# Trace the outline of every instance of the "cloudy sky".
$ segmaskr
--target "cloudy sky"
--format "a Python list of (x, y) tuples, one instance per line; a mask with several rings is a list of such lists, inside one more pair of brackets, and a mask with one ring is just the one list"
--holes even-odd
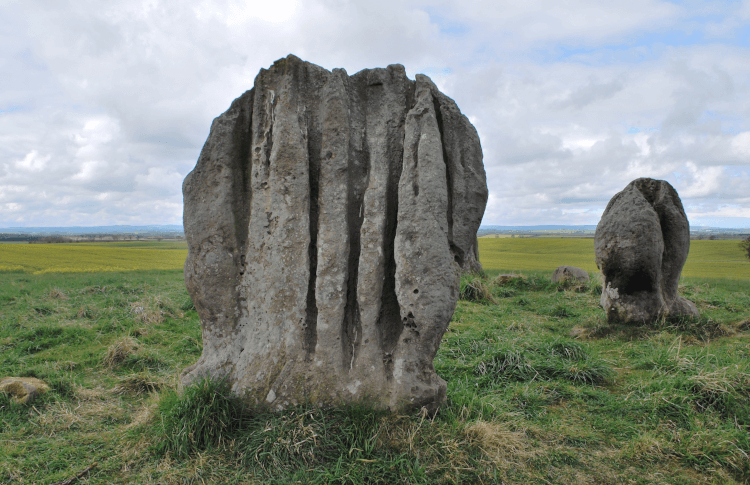
[(645, 176), (668, 180), (679, 192), (692, 226), (750, 227), (750, 1), (683, 1), (631, 0), (627, 2), (536, 0), (422, 1), (272, 0), (261, 1), (125, 0), (0, 0), (0, 199), (0, 227), (182, 223), (181, 180), (193, 168), (212, 121), (252, 84), (258, 70), (291, 53), (328, 69), (342, 67), (352, 74), (364, 68), (403, 63), (410, 77), (425, 72), (454, 100), (479, 130), (490, 193), (483, 225), (596, 224), (608, 200), (634, 178)]

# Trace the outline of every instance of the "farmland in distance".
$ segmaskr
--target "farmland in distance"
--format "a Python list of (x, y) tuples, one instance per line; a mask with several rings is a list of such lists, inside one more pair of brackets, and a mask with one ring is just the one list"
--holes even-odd
[[(179, 269), (183, 267), (187, 252), (186, 242), (149, 242), (82, 243), (58, 244), (0, 244), (0, 272), (21, 272), (35, 274), (81, 272), (108, 272)], [(594, 273), (598, 272), (595, 262), (594, 249), (594, 240), (589, 238), (479, 238), (480, 261), (486, 271), (552, 271), (560, 265), (576, 266)], [(750, 278), (750, 265), (735, 240), (692, 240), (688, 259), (682, 273), (683, 277), (744, 279)]]

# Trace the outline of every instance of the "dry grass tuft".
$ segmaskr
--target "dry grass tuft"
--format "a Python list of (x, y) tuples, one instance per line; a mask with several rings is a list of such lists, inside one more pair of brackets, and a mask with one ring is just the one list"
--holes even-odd
[(134, 374), (121, 379), (112, 391), (116, 394), (127, 394), (140, 395), (155, 392), (167, 387), (166, 381), (152, 376), (148, 374)]
[(537, 450), (533, 449), (532, 444), (524, 431), (513, 431), (504, 423), (477, 421), (464, 428), (470, 443), (478, 447), (498, 468), (506, 470), (510, 468), (519, 469), (524, 463), (538, 454)]
[(156, 398), (145, 404), (133, 414), (131, 421), (124, 429), (128, 429), (140, 426), (151, 422), (156, 415), (158, 405), (158, 401)]
[(48, 364), (51, 368), (57, 371), (71, 371), (77, 368), (80, 365), (76, 362), (72, 361), (59, 361)]
[(529, 331), (529, 326), (526, 321), (520, 320), (513, 320), (508, 324), (507, 330), (512, 332), (523, 333)]
[(130, 304), (131, 308), (131, 312), (134, 316), (135, 320), (148, 324), (158, 324), (164, 321), (163, 313), (158, 309), (154, 310), (146, 307), (140, 302), (135, 302)]
[(102, 362), (106, 367), (113, 368), (118, 366), (138, 350), (139, 346), (138, 342), (133, 337), (124, 337), (114, 342), (107, 350)]
[(53, 436), (57, 433), (73, 431), (80, 432), (101, 432), (105, 421), (122, 419), (126, 411), (121, 407), (118, 399), (113, 399), (100, 389), (76, 389), (76, 395), (77, 399), (72, 402), (57, 401), (47, 406), (38, 416), (36, 423), (48, 436)]
[(626, 444), (620, 453), (620, 458), (625, 462), (638, 462), (655, 463), (676, 457), (674, 450), (670, 443), (655, 433), (650, 432), (641, 435), (636, 439)]
[[(471, 469), (474, 465), (469, 455), (469, 448), (467, 440), (436, 423), (427, 417), (427, 413), (422, 412), (419, 421), (413, 421), (410, 417), (401, 415), (393, 415), (385, 417), (381, 423), (381, 427), (376, 439), (380, 446), (387, 446), (405, 452), (419, 454), (421, 464), (427, 473), (434, 476), (442, 476), (442, 482), (453, 483), (459, 483), (462, 471)], [(490, 469), (490, 464), (485, 462), (485, 468)]]
[(85, 318), (93, 318), (94, 316), (94, 312), (87, 306), (80, 306), (77, 311), (76, 313), (76, 317), (80, 319)]
[(167, 317), (183, 317), (182, 313), (174, 310), (175, 306), (171, 300), (160, 295), (152, 295), (139, 301), (130, 303), (130, 312), (134, 315), (134, 319), (145, 324), (159, 324), (164, 322)]
[(575, 326), (569, 331), (568, 336), (572, 338), (584, 340), (590, 336), (592, 332), (592, 329), (580, 326)]
[(49, 295), (51, 298), (63, 300), (67, 300), (68, 296), (61, 290), (59, 288), (55, 287), (56, 288), (51, 289), (49, 293)]
[(106, 391), (102, 388), (86, 389), (88, 388), (76, 388), (75, 394), (78, 400), (83, 401), (102, 400), (106, 399)]
[(56, 401), (48, 406), (44, 411), (37, 419), (36, 423), (40, 429), (43, 429), (48, 436), (64, 431), (68, 431), (72, 429), (81, 429), (86, 423), (85, 419), (71, 403)]
[(722, 395), (734, 394), (740, 396), (747, 397), (750, 393), (750, 374), (739, 371), (738, 366), (734, 366), (721, 368), (711, 372), (706, 371), (702, 369), (695, 375), (688, 378), (694, 385), (694, 391), (697, 391), (701, 397), (696, 404), (700, 405), (701, 401), (707, 401), (703, 404), (710, 404), (721, 400)]
[(471, 276), (462, 280), (459, 293), (459, 298), (466, 301), (485, 303), (496, 304), (495, 300), (492, 293), (492, 288), (490, 283), (478, 276)]

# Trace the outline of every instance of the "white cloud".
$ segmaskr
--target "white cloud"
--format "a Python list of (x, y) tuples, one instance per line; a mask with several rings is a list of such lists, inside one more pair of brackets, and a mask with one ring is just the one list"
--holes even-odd
[(623, 3), (580, 0), (564, 3), (542, 0), (525, 2), (430, 0), (362, 2), (352, 0), (280, 1), (276, 2), (139, 0), (103, 3), (90, 0), (30, 1), (1, 3), (0, 59), (5, 87), (0, 92), (0, 222), (37, 225), (176, 223), (181, 222), (181, 180), (193, 167), (212, 121), (252, 84), (257, 72), (290, 52), (329, 69), (342, 66), (351, 74), (361, 69), (402, 62), (410, 76), (426, 71), (474, 123), (481, 137), (490, 192), (485, 224), (595, 224), (609, 199), (636, 176), (662, 177), (677, 187), (692, 218), (733, 218), (732, 223), (750, 224), (750, 85), (749, 48), (736, 37), (750, 18), (750, 3), (678, 3), (650, 0)]
[(36, 150), (33, 150), (25, 156), (23, 160), (15, 162), (15, 167), (20, 170), (27, 171), (38, 172), (44, 169), (47, 163), (51, 157), (51, 155), (41, 156), (39, 154)]

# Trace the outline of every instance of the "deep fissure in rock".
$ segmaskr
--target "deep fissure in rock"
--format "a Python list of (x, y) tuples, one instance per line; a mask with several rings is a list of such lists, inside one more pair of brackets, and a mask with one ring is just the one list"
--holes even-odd
[(440, 138), (443, 159), (445, 164), (447, 194), (447, 229), (449, 245), (455, 261), (462, 267), (464, 263), (464, 253), (458, 246), (454, 244), (453, 225), (453, 176), (452, 169), (455, 165), (456, 161), (451, 159), (446, 148), (443, 119), (439, 101), (433, 93), (432, 97)]
[[(413, 153), (414, 169), (414, 173), (413, 177), (412, 186), (413, 194), (415, 198), (419, 196), (419, 172), (418, 168), (419, 156), (419, 145), (421, 134), (422, 127), (419, 123), (419, 133), (412, 142), (411, 151)], [(423, 113), (415, 114), (413, 116), (417, 117), (417, 116), (421, 117)]]
[(384, 278), (380, 312), (377, 325), (380, 332), (382, 355), (387, 378), (392, 378), (393, 372), (393, 362), (391, 357), (403, 330), (403, 325), (400, 314), (400, 307), (396, 293), (395, 276), (396, 271), (395, 252), (395, 240), (399, 202), (398, 197), (398, 187), (403, 167), (403, 146), (405, 133), (404, 126), (405, 113), (396, 128), (390, 127), (388, 135), (388, 147), (387, 157), (389, 168), (386, 191), (386, 222), (384, 230)]
[[(342, 365), (344, 369), (351, 370), (359, 337), (361, 333), (361, 324), (357, 290), (359, 275), (359, 262), (361, 251), (361, 230), (364, 219), (363, 207), (364, 203), (364, 195), (370, 168), (369, 151), (366, 145), (366, 134), (362, 134), (365, 144), (364, 150), (354, 150), (349, 146), (349, 158), (347, 172), (347, 205), (346, 212), (349, 246), (349, 252), (347, 264), (347, 288), (344, 318), (341, 329), (342, 349)], [(352, 119), (347, 129), (351, 129)]]
[(303, 345), (308, 361), (313, 355), (317, 342), (317, 325), (318, 311), (316, 295), (318, 239), (319, 227), (320, 197), (320, 178), (321, 164), (320, 153), (322, 141), (322, 136), (316, 129), (315, 121), (310, 111), (305, 111), (303, 122), (306, 126), (306, 132), (308, 167), (309, 204), (309, 234), (310, 240), (308, 248), (309, 268), (309, 276), (306, 303), (306, 320), (304, 326), (304, 334)]
[[(308, 247), (309, 270), (310, 274), (307, 284), (307, 293), (305, 313), (304, 334), (302, 345), (305, 351), (305, 359), (311, 360), (318, 341), (318, 303), (315, 291), (318, 275), (318, 240), (320, 213), (320, 182), (322, 135), (319, 129), (319, 123), (315, 116), (318, 110), (314, 109), (304, 109), (300, 114), (298, 110), (298, 118), (300, 125), (305, 128), (302, 135), (307, 143), (307, 160), (309, 200), (309, 220), (310, 241)], [(294, 69), (293, 77), (295, 84), (300, 83), (307, 85), (311, 85), (313, 80), (309, 79), (307, 70)], [(318, 100), (308, 99), (303, 99), (301, 104), (303, 108), (316, 105)]]
[(244, 274), (245, 258), (247, 248), (250, 214), (250, 209), (252, 205), (252, 155), (251, 151), (252, 141), (252, 127), (254, 103), (254, 90), (249, 90), (238, 101), (240, 110), (239, 119), (232, 132), (234, 146), (237, 151), (233, 161), (237, 164), (235, 171), (240, 173), (240, 178), (233, 180), (234, 197), (232, 199), (232, 206), (234, 221), (234, 234), (236, 246), (235, 251), (235, 259), (240, 275)]

